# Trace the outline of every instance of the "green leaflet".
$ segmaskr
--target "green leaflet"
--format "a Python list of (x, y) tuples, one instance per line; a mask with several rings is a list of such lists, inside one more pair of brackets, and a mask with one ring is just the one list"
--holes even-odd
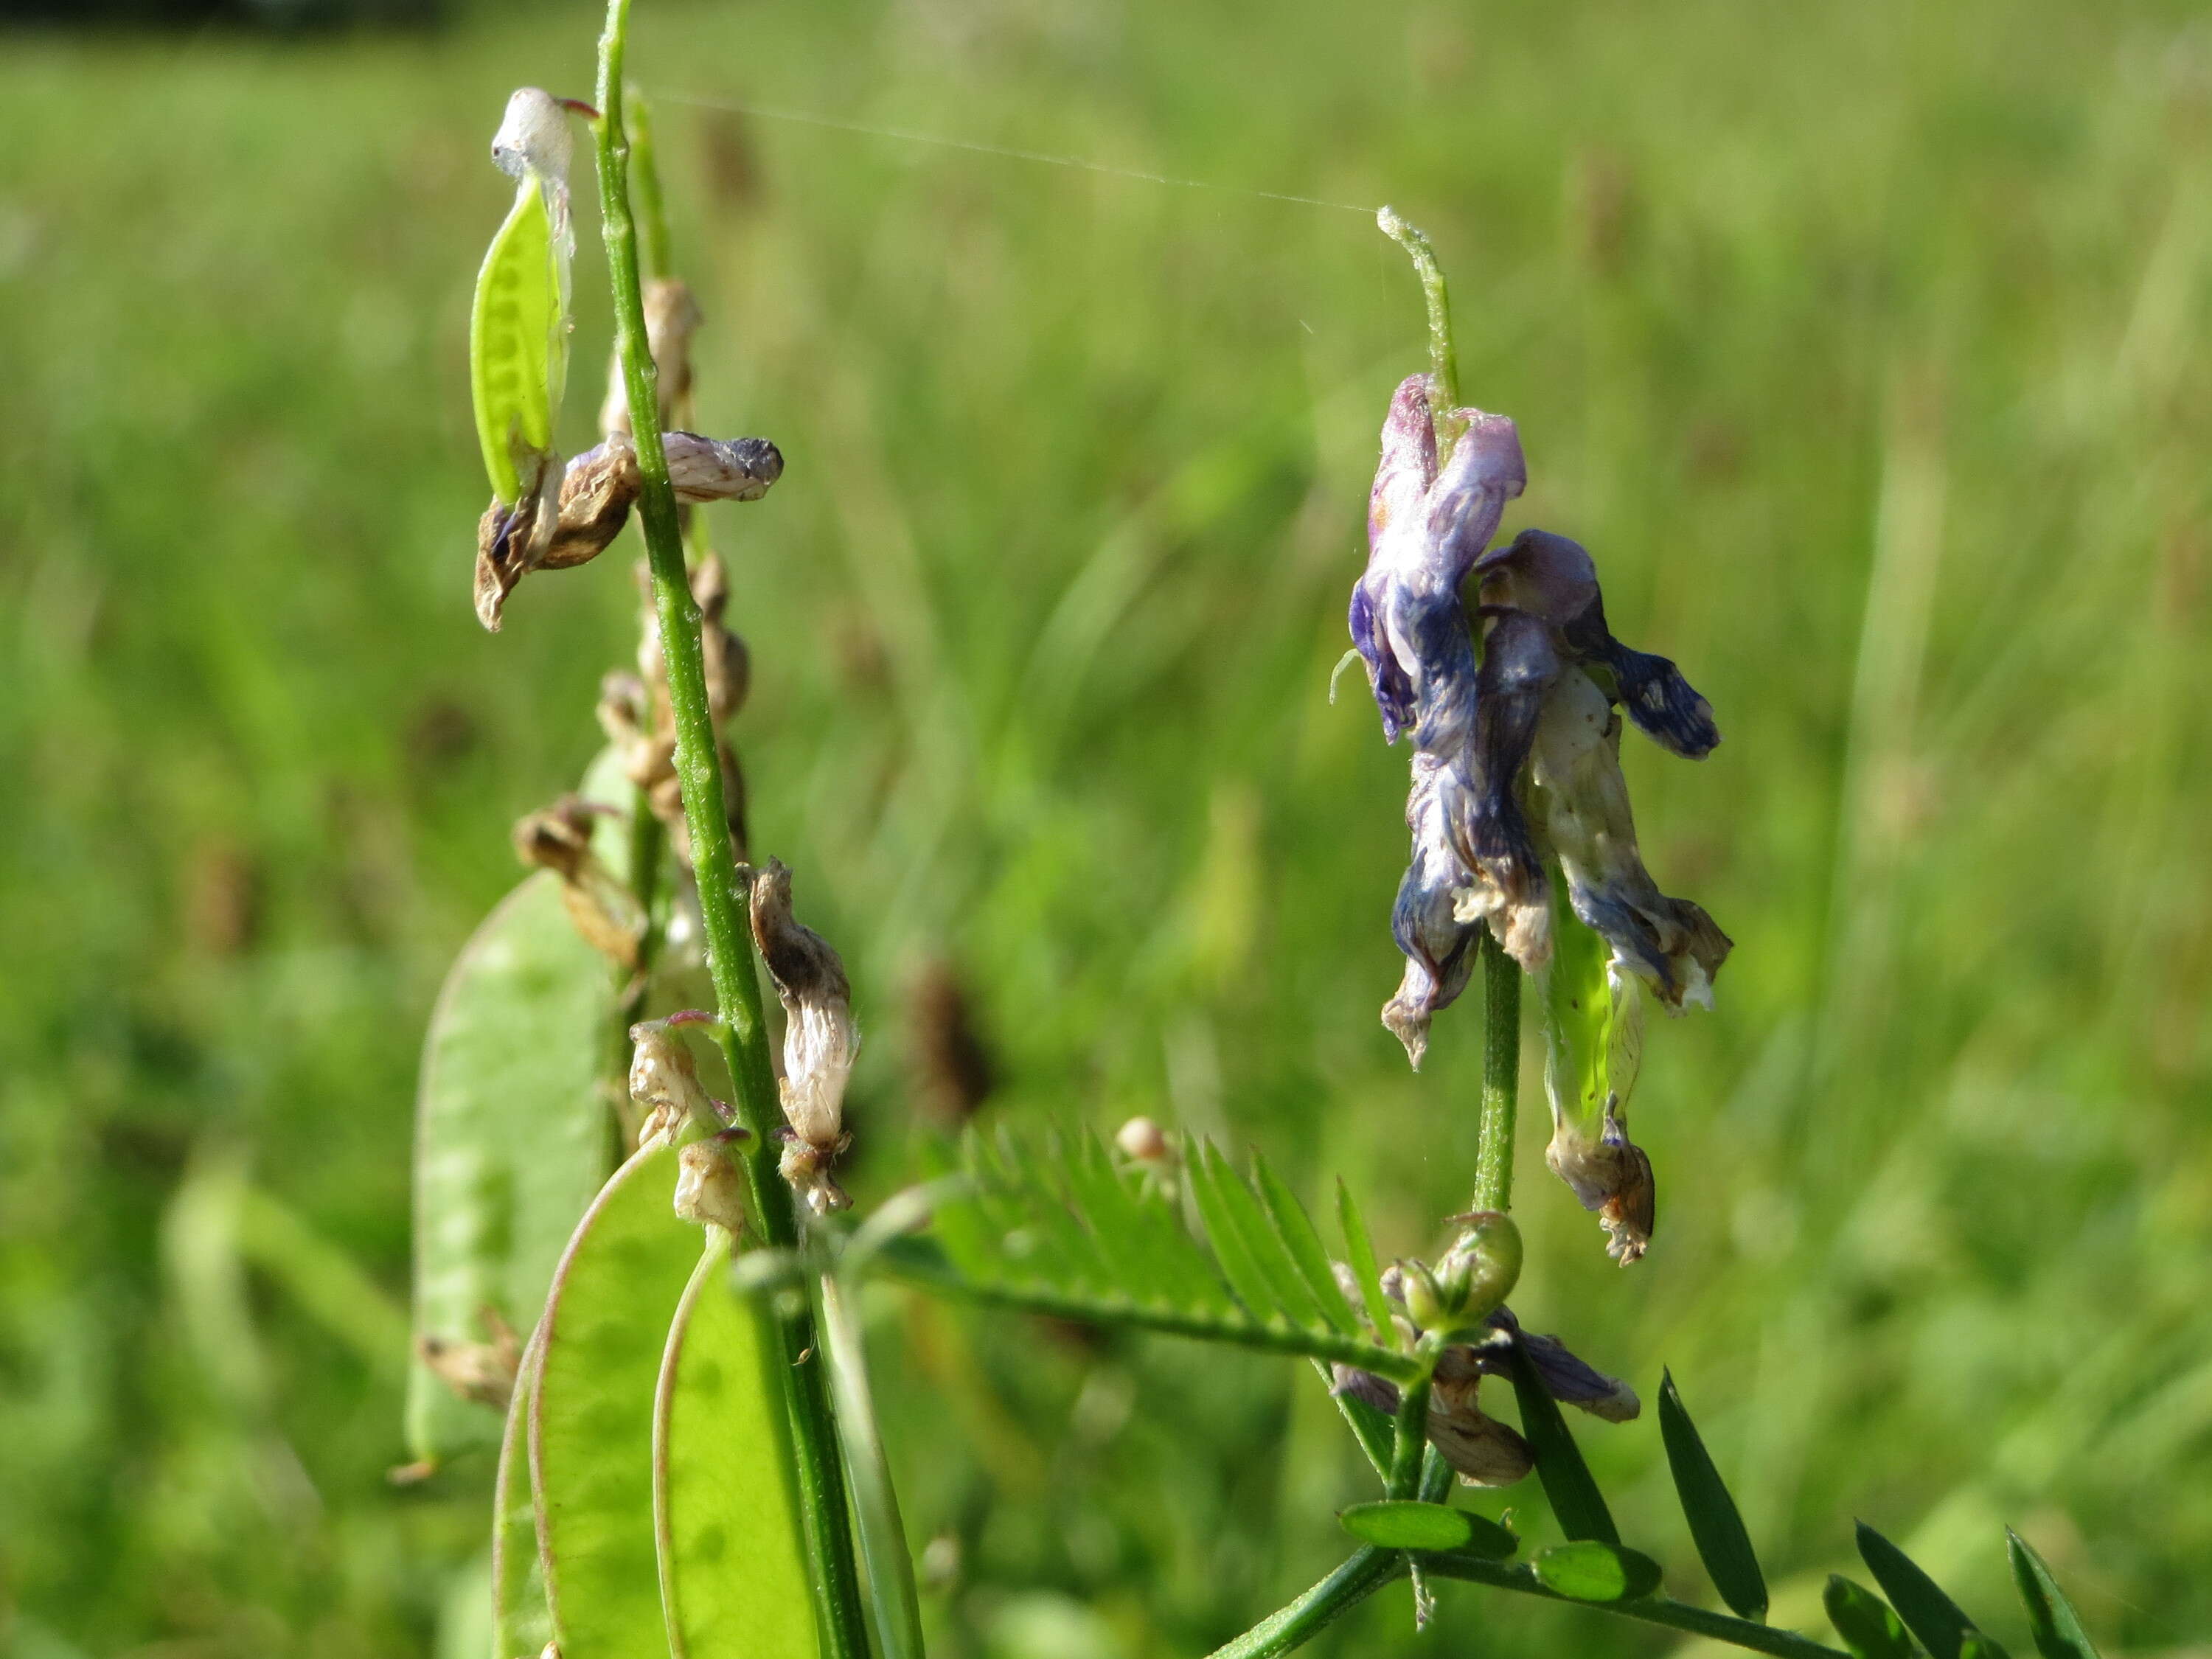
[[(519, 1333), (532, 1329), (563, 1244), (608, 1171), (611, 1140), (608, 1113), (596, 1090), (611, 993), (608, 965), (575, 934), (552, 875), (540, 872), (524, 881), (477, 929), (447, 978), (427, 1032), (418, 1096), (415, 1177), (414, 1328), (417, 1337), (464, 1344), (488, 1340), (479, 1313), (489, 1306)], [(410, 1370), (405, 1414), (411, 1455), (434, 1462), (460, 1450), (496, 1444), (501, 1419), (495, 1407), (463, 1401), (418, 1361)]]
[(471, 369), (476, 425), (494, 494), (501, 503), (514, 504), (525, 491), (517, 454), (551, 454), (552, 420), (564, 387), (568, 321), (565, 250), (558, 245), (545, 192), (534, 179), (525, 179), (480, 268), (471, 313)]
[(1340, 1525), (1354, 1538), (1381, 1547), (1433, 1552), (1455, 1550), (1487, 1561), (1509, 1559), (1519, 1545), (1512, 1533), (1485, 1517), (1442, 1504), (1407, 1500), (1381, 1500), (1352, 1505), (1339, 1513)]
[(2100, 1659), (2076, 1613), (2039, 1555), (2014, 1532), (2007, 1529), (2008, 1556), (2014, 1580), (2028, 1615), (2032, 1634), (2041, 1659)]
[(1640, 1599), (1652, 1595), (1660, 1586), (1662, 1573), (1657, 1562), (1633, 1550), (1596, 1540), (1581, 1540), (1555, 1547), (1538, 1553), (1529, 1564), (1538, 1581), (1556, 1594), (1579, 1601), (1604, 1603)]
[(776, 1338), (754, 1298), (738, 1296), (730, 1285), (726, 1237), (697, 1261), (667, 1335), (652, 1404), (652, 1522), (667, 1650), (672, 1658), (809, 1659), (819, 1650), (806, 1566), (801, 1549), (787, 1426), (769, 1370), (777, 1352)]
[(1554, 877), (1554, 956), (1543, 976), (1542, 1023), (1546, 1048), (1545, 1085), (1555, 1125), (1571, 1123), (1585, 1137), (1595, 1139), (1608, 1109), (1625, 1113), (1640, 1066), (1642, 1046), (1642, 1002), (1634, 982), (1610, 973), (1610, 946), (1573, 913), (1564, 884)]
[(1854, 1659), (1917, 1659), (1917, 1651), (1895, 1613), (1880, 1598), (1855, 1582), (1839, 1575), (1831, 1575), (1822, 1597), (1827, 1617)]
[(1660, 1428), (1670, 1469), (1697, 1550), (1722, 1598), (1737, 1616), (1756, 1622), (1765, 1620), (1769, 1595), (1756, 1555), (1736, 1506), (1680, 1397), (1669, 1373), (1663, 1373), (1659, 1403)]
[(557, 1644), (565, 1659), (629, 1659), (661, 1651), (666, 1638), (659, 1590), (653, 1498), (654, 1403), (666, 1337), (701, 1254), (701, 1230), (678, 1220), (671, 1206), (678, 1158), (672, 1147), (661, 1146), (635, 1155), (615, 1173), (586, 1212), (558, 1267), (546, 1307), (538, 1382), (529, 1415), (530, 1468), (538, 1502), (538, 1546)]
[(1980, 1659), (2004, 1659), (2004, 1650), (1984, 1635), (1929, 1575), (1887, 1538), (1862, 1522), (1856, 1527), (1856, 1540), (1862, 1559), (1910, 1632), (1935, 1659), (1974, 1659), (1966, 1652), (1970, 1644), (1979, 1649)]
[(1516, 1346), (1512, 1356), (1512, 1380), (1523, 1434), (1534, 1456), (1540, 1484), (1565, 1534), (1571, 1540), (1592, 1540), (1618, 1547), (1619, 1534), (1604, 1498), (1557, 1406), (1536, 1374), (1524, 1351)]

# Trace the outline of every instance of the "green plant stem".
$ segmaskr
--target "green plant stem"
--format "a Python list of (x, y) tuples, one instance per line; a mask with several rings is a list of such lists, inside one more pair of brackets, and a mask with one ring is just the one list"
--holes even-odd
[(1419, 1380), (1403, 1385), (1395, 1419), (1392, 1460), (1386, 1482), (1386, 1494), (1391, 1499), (1409, 1499), (1416, 1497), (1421, 1480), (1424, 1452), (1427, 1446), (1426, 1427), (1431, 1385), (1425, 1369)]
[(1785, 1659), (1850, 1659), (1846, 1654), (1790, 1632), (1679, 1602), (1663, 1595), (1615, 1603), (1585, 1602), (1559, 1595), (1542, 1585), (1527, 1565), (1511, 1566), (1458, 1555), (1424, 1554), (1419, 1560), (1430, 1576), (1462, 1579), (1687, 1632)]
[[(599, 60), (597, 161), (619, 355), (629, 408), (646, 416), (631, 422), (641, 477), (639, 511), (658, 614), (677, 740), (676, 763), (696, 874), (708, 960), (720, 1015), (720, 1036), (738, 1097), (738, 1115), (751, 1135), (742, 1153), (755, 1226), (769, 1247), (795, 1249), (799, 1236), (792, 1194), (776, 1171), (774, 1133), (781, 1121), (751, 942), (741, 913), (737, 866), (727, 832), (715, 733), (704, 675), (701, 613), (690, 593), (677, 507), (659, 426), (657, 378), (645, 327), (636, 228), (629, 206), (622, 100), (629, 0), (610, 0)], [(866, 1659), (867, 1642), (835, 1422), (816, 1346), (811, 1304), (779, 1322), (804, 1541), (813, 1570), (816, 1610), (826, 1659)]]
[(1510, 1208), (1519, 1067), (1522, 969), (1486, 928), (1479, 943), (1485, 981), (1485, 1046), (1474, 1210), (1504, 1212)]
[(1292, 1651), (1403, 1571), (1406, 1559), (1398, 1552), (1368, 1547), (1356, 1553), (1328, 1577), (1296, 1600), (1213, 1653), (1209, 1659), (1267, 1659)]

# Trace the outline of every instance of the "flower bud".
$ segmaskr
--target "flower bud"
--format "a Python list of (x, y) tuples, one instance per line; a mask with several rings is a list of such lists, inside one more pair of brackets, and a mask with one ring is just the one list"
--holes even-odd
[(1510, 1217), (1500, 1212), (1481, 1212), (1460, 1218), (1467, 1228), (1438, 1264), (1437, 1277), (1457, 1304), (1447, 1334), (1456, 1335), (1484, 1325), (1491, 1314), (1502, 1305), (1515, 1286), (1522, 1269), (1524, 1251), (1519, 1230)]
[(1131, 1118), (1121, 1126), (1115, 1136), (1115, 1145), (1124, 1156), (1140, 1164), (1162, 1166), (1170, 1159), (1171, 1148), (1166, 1136), (1159, 1126), (1148, 1116), (1139, 1115)]

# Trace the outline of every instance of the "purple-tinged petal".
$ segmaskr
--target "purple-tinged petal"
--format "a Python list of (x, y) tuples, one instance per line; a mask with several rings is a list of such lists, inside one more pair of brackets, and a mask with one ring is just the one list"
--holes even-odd
[(1407, 807), (1412, 854), (1392, 912), (1393, 937), (1407, 959), (1401, 986), (1382, 1012), (1382, 1023), (1401, 1038), (1416, 1070), (1424, 1058), (1430, 1018), (1462, 994), (1472, 973), (1476, 929), (1455, 917), (1455, 893), (1468, 878), (1450, 843), (1438, 790), (1439, 780), (1449, 769), (1425, 752), (1415, 757)]
[(1564, 635), (1571, 651), (1584, 661), (1602, 665), (1612, 672), (1620, 702), (1632, 720), (1650, 738), (1672, 752), (1690, 759), (1701, 759), (1722, 740), (1709, 702), (1688, 683), (1671, 659), (1626, 647), (1611, 636), (1606, 623), (1601, 599), (1594, 599), (1587, 611), (1567, 627)]
[(1612, 673), (1619, 700), (1636, 723), (1663, 747), (1688, 758), (1701, 758), (1720, 742), (1709, 703), (1691, 687), (1671, 660), (1625, 647), (1610, 635), (1593, 560), (1580, 544), (1564, 536), (1533, 529), (1521, 532), (1509, 545), (1484, 555), (1476, 565), (1483, 605), (1516, 607), (1540, 617), (1559, 632), (1571, 658), (1581, 664), (1600, 665)]
[(1350, 603), (1350, 623), (1353, 641), (1368, 667), (1370, 683), (1382, 714), (1387, 740), (1392, 742), (1415, 721), (1414, 665), (1395, 649), (1389, 623), (1395, 595), (1409, 586), (1425, 586), (1429, 562), (1425, 503), (1436, 469), (1435, 433), (1427, 394), (1429, 377), (1417, 374), (1401, 383), (1392, 399), (1382, 431), (1380, 460), (1370, 492), (1368, 562)]
[(1493, 1338), (1473, 1351), (1475, 1364), (1485, 1375), (1510, 1376), (1510, 1347), (1516, 1341), (1527, 1355), (1547, 1394), (1560, 1402), (1573, 1405), (1609, 1422), (1632, 1421), (1640, 1413), (1640, 1401), (1629, 1384), (1600, 1372), (1572, 1353), (1558, 1337), (1526, 1331), (1508, 1308), (1492, 1313), (1489, 1322), (1505, 1340)]
[(1440, 582), (1455, 592), (1498, 526), (1506, 503), (1522, 494), (1527, 481), (1526, 466), (1515, 422), (1508, 416), (1462, 409), (1454, 413), (1468, 423), (1427, 497), (1427, 527)]
[(1492, 617), (1478, 682), (1478, 699), (1472, 747), (1473, 776), (1455, 774), (1439, 789), (1455, 849), (1474, 878), (1456, 907), (1459, 921), (1487, 920), (1506, 950), (1529, 971), (1538, 970), (1550, 957), (1549, 888), (1517, 794), (1518, 780), (1534, 739), (1547, 689), (1559, 676), (1561, 666), (1545, 624), (1528, 613), (1508, 611)]
[(1531, 799), (1546, 837), (1559, 860), (1575, 914), (1611, 945), (1613, 962), (1650, 986), (1665, 1006), (1678, 1013), (1686, 1002), (1711, 1006), (1712, 981), (1732, 944), (1699, 906), (1662, 894), (1641, 861), (1628, 795), (1619, 763), (1620, 722), (1603, 691), (1580, 668), (1570, 668), (1546, 696), (1531, 757)]

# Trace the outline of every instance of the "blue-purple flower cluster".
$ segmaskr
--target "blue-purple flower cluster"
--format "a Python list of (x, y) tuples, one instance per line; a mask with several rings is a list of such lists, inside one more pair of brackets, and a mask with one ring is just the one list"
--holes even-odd
[[(1457, 436), (1441, 467), (1429, 375), (1414, 375), (1398, 386), (1382, 430), (1382, 456), (1370, 501), (1370, 561), (1351, 598), (1350, 623), (1390, 742), (1410, 732), (1413, 754), (1407, 812), (1412, 855), (1393, 910), (1393, 933), (1407, 961), (1400, 988), (1382, 1014), (1419, 1066), (1432, 1017), (1464, 990), (1484, 926), (1526, 970), (1540, 972), (1552, 955), (1552, 867), (1557, 866), (1576, 915), (1608, 943), (1617, 968), (1646, 984), (1669, 1010), (1710, 1002), (1711, 981), (1731, 943), (1698, 905), (1662, 894), (1642, 864), (1619, 759), (1620, 710), (1670, 751), (1697, 759), (1719, 742), (1709, 706), (1668, 659), (1627, 649), (1610, 635), (1593, 561), (1578, 544), (1531, 529), (1492, 551), (1486, 547), (1527, 477), (1516, 428), (1510, 418), (1469, 409), (1449, 411), (1441, 424)], [(1477, 583), (1472, 608), (1462, 592), (1471, 575)]]

